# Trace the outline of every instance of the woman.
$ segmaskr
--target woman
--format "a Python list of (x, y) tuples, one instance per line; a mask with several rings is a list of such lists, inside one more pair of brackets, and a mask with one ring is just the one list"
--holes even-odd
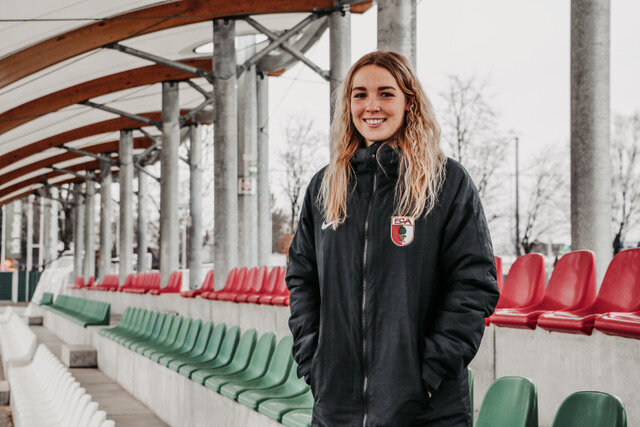
[(467, 366), (477, 351), (484, 331), (484, 318), (492, 313), (499, 296), (490, 237), (477, 191), (465, 169), (457, 162), (444, 156), (439, 144), (439, 128), (431, 105), (407, 59), (397, 53), (380, 51), (365, 55), (352, 66), (341, 89), (332, 126), (332, 150), (330, 164), (313, 176), (306, 193), (297, 231), (290, 248), (286, 281), (290, 291), (290, 326), (294, 339), (293, 355), (298, 365), (298, 374), (310, 384), (314, 397), (313, 424), (325, 426), (471, 426)]

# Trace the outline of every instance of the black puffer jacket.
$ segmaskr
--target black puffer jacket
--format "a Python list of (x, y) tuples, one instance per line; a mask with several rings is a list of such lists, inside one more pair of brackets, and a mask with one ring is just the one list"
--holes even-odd
[(436, 206), (427, 217), (392, 219), (399, 157), (387, 144), (377, 143), (358, 150), (352, 161), (357, 180), (347, 204), (348, 219), (334, 231), (324, 223), (316, 200), (324, 169), (314, 176), (307, 190), (297, 231), (290, 249), (286, 281), (291, 293), (289, 325), (294, 338), (294, 358), (299, 365), (298, 374), (310, 383), (315, 400), (313, 425), (344, 426), (470, 425), (468, 388), (465, 368), (477, 352), (484, 330), (484, 318), (492, 313), (499, 297), (491, 242), (482, 207), (475, 187), (468, 174), (458, 162), (448, 158), (445, 181)]

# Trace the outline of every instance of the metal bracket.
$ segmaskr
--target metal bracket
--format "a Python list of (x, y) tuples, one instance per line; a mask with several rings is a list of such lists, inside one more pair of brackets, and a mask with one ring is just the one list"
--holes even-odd
[(317, 19), (326, 14), (317, 12), (310, 15), (290, 30), (279, 36), (262, 25), (249, 16), (242, 18), (250, 25), (268, 37), (273, 42), (237, 67), (237, 74), (238, 76), (252, 65), (254, 64), (272, 50), (278, 47), (287, 52), (305, 64), (326, 80), (330, 81), (330, 75), (328, 71), (322, 69), (309, 59), (298, 49), (288, 44), (287, 40), (304, 28), (306, 26)]
[(203, 88), (192, 81), (190, 80), (186, 80), (185, 82), (194, 89), (200, 93), (207, 99), (211, 98), (213, 96), (213, 92), (209, 92), (207, 91)]
[(103, 161), (109, 161), (113, 164), (118, 164), (117, 160), (110, 157), (98, 155), (98, 154), (87, 152), (83, 150), (63, 145), (59, 145), (57, 148), (63, 149), (70, 152), (77, 154), (94, 158)]
[(98, 104), (87, 100), (78, 103), (78, 104), (87, 106), (114, 114), (150, 125), (154, 126), (161, 129), (162, 123), (160, 122), (146, 117), (131, 113), (128, 113), (118, 109), (101, 104)]
[(172, 60), (168, 59), (146, 52), (119, 44), (118, 41), (104, 46), (106, 48), (112, 49), (156, 63), (165, 66), (196, 75), (203, 78), (212, 83), (213, 81), (213, 74), (210, 72)]

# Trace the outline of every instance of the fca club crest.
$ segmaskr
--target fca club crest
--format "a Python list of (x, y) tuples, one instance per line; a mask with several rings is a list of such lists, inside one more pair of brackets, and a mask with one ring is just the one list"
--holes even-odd
[(414, 228), (415, 222), (414, 218), (410, 217), (402, 216), (392, 216), (391, 219), (391, 238), (394, 244), (398, 246), (405, 246), (411, 243), (413, 239), (414, 235)]

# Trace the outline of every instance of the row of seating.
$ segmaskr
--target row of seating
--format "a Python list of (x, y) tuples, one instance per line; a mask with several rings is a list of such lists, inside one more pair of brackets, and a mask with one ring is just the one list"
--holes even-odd
[(609, 265), (598, 293), (596, 291), (595, 257), (591, 251), (576, 251), (565, 254), (558, 261), (545, 288), (544, 260), (541, 254), (529, 254), (519, 257), (512, 266), (502, 288), (500, 299), (494, 314), (487, 319), (488, 323), (498, 326), (530, 329), (534, 329), (538, 326), (546, 330), (590, 335), (594, 328), (606, 334), (640, 339), (640, 247), (618, 252)]
[(7, 374), (11, 389), (11, 405), (13, 422), (16, 427), (38, 427), (42, 426), (61, 427), (115, 427), (115, 422), (106, 419), (106, 412), (98, 410), (98, 406), (80, 385), (43, 343), (37, 348), (32, 362), (25, 366), (12, 368)]
[[(538, 427), (538, 403), (536, 385), (526, 378), (514, 376), (506, 376), (498, 379), (492, 384), (485, 395), (475, 423), (475, 427)], [(624, 405), (620, 399), (610, 394), (597, 391), (580, 391), (572, 394), (565, 399), (557, 410), (551, 427), (627, 427), (627, 419)]]
[(12, 365), (16, 366), (30, 362), (36, 350), (37, 344), (37, 337), (29, 327), (19, 317), (9, 306), (5, 311), (0, 319), (0, 350), (4, 372), (7, 373)]
[(64, 295), (58, 295), (53, 304), (48, 304), (42, 305), (45, 309), (49, 310), (85, 327), (91, 325), (108, 325), (110, 320), (110, 304), (106, 302), (94, 301), (81, 298)]
[(120, 324), (116, 327), (99, 330), (100, 334), (202, 385), (264, 414), (288, 426), (310, 426), (313, 401), (310, 389), (304, 381), (297, 377), (297, 366), (292, 357), (293, 340), (290, 336), (283, 338), (276, 344), (275, 334), (269, 332), (258, 337), (255, 329), (248, 330), (241, 334), (239, 327), (234, 326), (227, 329), (226, 325), (187, 318), (170, 314), (129, 307), (124, 313)]
[[(227, 278), (224, 288), (218, 291), (212, 290), (204, 290), (198, 294), (181, 294), (186, 297), (191, 297), (198, 295), (203, 298), (213, 300), (275, 305), (289, 306), (289, 292), (285, 281), (286, 269), (279, 267), (273, 267), (269, 273), (267, 266), (250, 268), (236, 268), (232, 269)], [(211, 278), (213, 282), (213, 272)]]
[(83, 276), (77, 276), (73, 286), (68, 287), (71, 289), (82, 289), (86, 287), (90, 287), (94, 286), (94, 280), (95, 280), (94, 276), (90, 276), (88, 283), (85, 285)]

